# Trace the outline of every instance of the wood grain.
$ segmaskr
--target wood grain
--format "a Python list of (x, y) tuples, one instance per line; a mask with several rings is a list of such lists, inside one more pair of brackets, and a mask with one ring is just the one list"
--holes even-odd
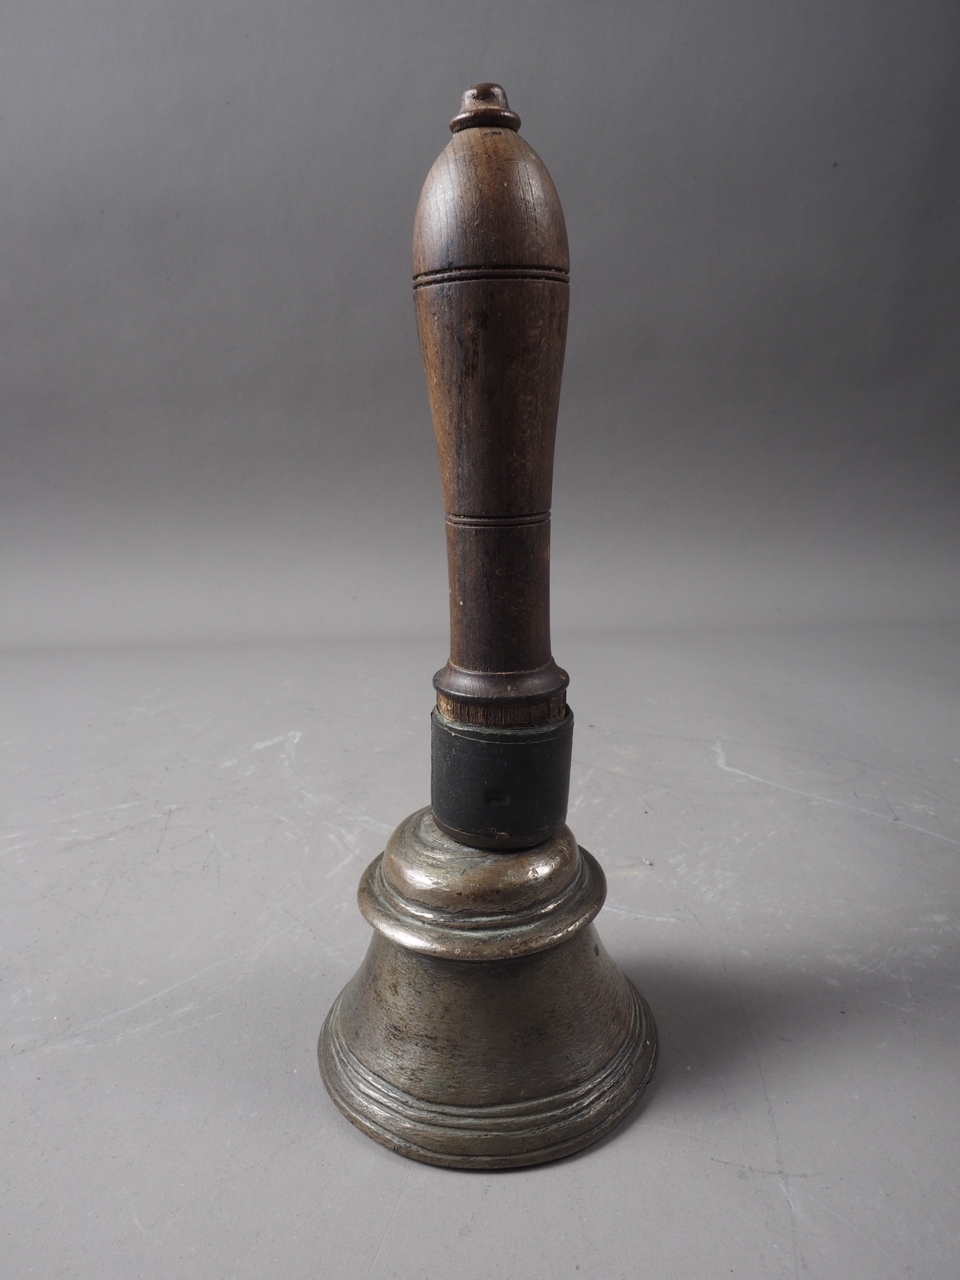
[(563, 718), (567, 677), (551, 655), (549, 611), (550, 514), (554, 447), (569, 306), (569, 251), (560, 200), (543, 162), (515, 130), (519, 123), (496, 86), (479, 86), (451, 125), (457, 130), (426, 179), (415, 219), (413, 262), (416, 315), (438, 449), (447, 530), (451, 634), (450, 660), (435, 679), (439, 709), (447, 718), (473, 724), (529, 725)]

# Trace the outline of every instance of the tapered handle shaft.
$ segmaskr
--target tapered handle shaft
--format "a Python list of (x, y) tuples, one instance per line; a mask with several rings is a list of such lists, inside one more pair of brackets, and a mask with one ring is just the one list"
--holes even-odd
[[(448, 547), (451, 635), (450, 660), (434, 679), (438, 700), (434, 740), (434, 806), (438, 821), (458, 837), (510, 846), (553, 835), (561, 792), (565, 814), (571, 726), (565, 695), (568, 679), (551, 654), (549, 606), (550, 513), (554, 446), (568, 312), (569, 255), (562, 208), (544, 163), (517, 133), (520, 122), (499, 86), (482, 84), (467, 92), (451, 127), (455, 134), (426, 179), (416, 214), (413, 261), (416, 314), (439, 453)], [(469, 767), (443, 772), (450, 753), (464, 752), (469, 742)], [(462, 795), (484, 792), (473, 815)]]

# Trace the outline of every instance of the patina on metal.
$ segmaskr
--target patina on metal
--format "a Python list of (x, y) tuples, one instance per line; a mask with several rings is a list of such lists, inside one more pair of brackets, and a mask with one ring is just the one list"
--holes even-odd
[(325, 1085), (343, 1114), (370, 1136), (402, 1154), (434, 1164), (482, 1169), (551, 1161), (588, 1145), (611, 1129), (639, 1099), (655, 1068), (658, 1037), (649, 1007), (604, 951), (593, 924), (606, 896), (604, 872), (565, 826), (573, 721), (566, 699), (568, 676), (552, 659), (549, 622), (549, 546), (553, 453), (567, 319), (569, 256), (561, 206), (546, 167), (518, 134), (520, 122), (499, 85), (479, 85), (465, 93), (451, 142), (430, 171), (418, 205), (414, 238), (414, 280), (417, 317), (441, 466), (450, 577), (451, 654), (434, 681), (432, 803), (403, 822), (361, 879), (358, 904), (375, 931), (364, 963), (332, 1007), (320, 1034), (319, 1061)]

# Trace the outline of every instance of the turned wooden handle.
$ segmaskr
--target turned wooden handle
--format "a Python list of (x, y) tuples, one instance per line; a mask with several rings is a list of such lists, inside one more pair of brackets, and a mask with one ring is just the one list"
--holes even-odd
[(550, 640), (549, 601), (550, 512), (554, 445), (568, 313), (569, 256), (564, 218), (555, 187), (542, 161), (517, 133), (520, 122), (499, 85), (480, 85), (468, 91), (451, 126), (454, 136), (429, 173), (416, 212), (413, 257), (416, 314), (439, 455), (446, 521), (450, 592), (451, 646), (449, 663), (435, 676), (439, 711), (448, 721), (483, 726), (543, 725), (564, 719), (567, 676), (552, 659)]

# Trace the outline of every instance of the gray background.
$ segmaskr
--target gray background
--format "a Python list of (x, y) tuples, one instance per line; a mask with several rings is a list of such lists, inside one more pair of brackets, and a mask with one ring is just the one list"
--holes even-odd
[(500, 80), (554, 177), (566, 209), (573, 257), (573, 305), (557, 459), (554, 560), (554, 628), (577, 631), (667, 624), (954, 615), (960, 607), (957, 405), (960, 11), (952, 0), (761, 3), (348, 3), (83, 0), (2, 5), (0, 96), (3, 275), (0, 641), (17, 644), (436, 633), (445, 629), (445, 582), (436, 467), (409, 293), (409, 239), (416, 196), (466, 85)]

